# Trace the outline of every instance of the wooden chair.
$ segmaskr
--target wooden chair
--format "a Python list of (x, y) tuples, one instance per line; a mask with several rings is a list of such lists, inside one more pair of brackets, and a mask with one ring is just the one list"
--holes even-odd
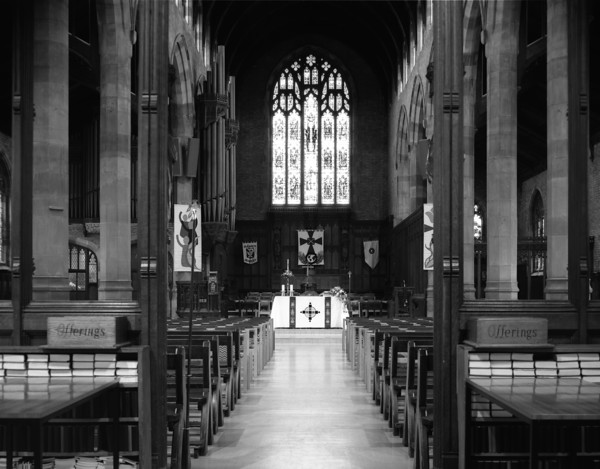
[(433, 436), (433, 428), (434, 418), (432, 392), (433, 384), (433, 354), (429, 353), (426, 349), (419, 349), (418, 353), (417, 370), (418, 379), (417, 388), (416, 416), (415, 429), (415, 452), (414, 469), (429, 469), (429, 438)]
[(187, 422), (187, 405), (186, 386), (185, 363), (185, 349), (182, 347), (176, 347), (172, 353), (167, 353), (166, 359), (167, 395), (167, 403), (166, 407), (167, 415), (167, 423), (168, 429), (171, 433), (171, 452), (170, 469), (190, 469), (190, 457), (189, 440), (188, 435), (184, 435), (185, 426)]
[(414, 342), (407, 347), (407, 368), (406, 389), (405, 394), (403, 444), (409, 448), (409, 456), (414, 458), (415, 448), (414, 440), (415, 432), (417, 402), (417, 369), (418, 351), (423, 348), (428, 354), (432, 355), (433, 347), (420, 346)]

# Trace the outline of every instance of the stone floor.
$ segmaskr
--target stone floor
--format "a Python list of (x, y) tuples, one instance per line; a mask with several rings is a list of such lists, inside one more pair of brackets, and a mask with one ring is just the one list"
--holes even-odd
[(207, 455), (192, 460), (192, 469), (236, 469), (240, 468), (273, 469), (365, 469), (412, 468), (413, 461), (409, 458), (399, 436), (394, 436), (367, 391), (364, 383), (351, 369), (342, 349), (341, 330), (289, 330), (277, 329), (275, 353), (265, 369), (252, 384), (250, 391), (243, 394), (231, 416), (226, 419)]

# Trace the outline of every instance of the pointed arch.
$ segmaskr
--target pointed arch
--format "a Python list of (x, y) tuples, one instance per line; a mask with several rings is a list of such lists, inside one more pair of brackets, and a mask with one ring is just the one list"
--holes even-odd
[(411, 146), (415, 145), (421, 139), (425, 138), (425, 128), (423, 124), (424, 115), (424, 92), (422, 80), (420, 76), (416, 76), (414, 80), (410, 104), (410, 115), (409, 138), (409, 142)]
[(397, 127), (397, 134), (395, 156), (395, 181), (396, 189), (393, 193), (394, 195), (394, 215), (400, 220), (406, 218), (410, 213), (410, 183), (409, 176), (410, 172), (409, 153), (409, 120), (407, 111), (404, 105), (400, 109)]
[(186, 39), (181, 33), (175, 38), (172, 49), (170, 62), (172, 69), (172, 74), (170, 82), (170, 101), (169, 105), (170, 123), (170, 130), (173, 136), (193, 136), (194, 126), (194, 82), (193, 69)]
[(339, 61), (316, 49), (311, 49), (297, 52), (279, 67), (270, 85), (272, 196), (272, 204), (281, 206), (350, 205), (351, 104), (351, 95), (348, 75)]

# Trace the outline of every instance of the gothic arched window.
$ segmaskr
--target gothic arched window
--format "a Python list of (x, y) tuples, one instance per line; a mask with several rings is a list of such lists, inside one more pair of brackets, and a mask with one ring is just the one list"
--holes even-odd
[(311, 54), (307, 54), (292, 61), (284, 68), (274, 86), (272, 97), (272, 205), (348, 205), (350, 201), (350, 98), (347, 84), (340, 69), (326, 59)]
[(70, 252), (69, 261), (69, 280), (71, 292), (71, 299), (76, 300), (92, 300), (97, 299), (98, 273), (98, 267), (97, 258), (94, 252), (84, 247), (73, 245), (69, 245)]
[(531, 217), (532, 225), (533, 237), (537, 238), (541, 238), (545, 236), (545, 213), (543, 201), (540, 192), (536, 191), (532, 201), (531, 208)]

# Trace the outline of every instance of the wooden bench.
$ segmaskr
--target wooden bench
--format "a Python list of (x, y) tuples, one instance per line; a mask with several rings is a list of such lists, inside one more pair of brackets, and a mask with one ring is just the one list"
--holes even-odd
[(432, 392), (433, 394), (433, 370), (434, 368), (433, 355), (430, 350), (423, 348), (419, 348), (417, 362), (417, 391), (415, 417), (416, 416), (414, 437), (415, 439), (415, 467), (418, 469), (429, 469), (429, 461), (430, 439), (433, 435), (434, 414)]
[[(408, 339), (397, 336), (392, 338), (392, 344), (390, 352), (390, 390), (389, 388), (390, 400), (389, 425), (393, 430), (393, 435), (399, 435), (402, 429), (403, 438), (407, 428), (407, 420), (406, 397), (409, 389), (414, 388), (415, 351), (417, 346), (422, 347), (433, 347), (433, 339)], [(408, 376), (409, 372), (412, 374), (411, 383), (408, 383)]]
[(177, 347), (171, 353), (167, 353), (166, 360), (167, 399), (166, 412), (167, 427), (171, 434), (170, 446), (171, 450), (170, 469), (190, 469), (190, 462), (189, 435), (184, 435), (184, 431), (188, 422), (185, 365), (185, 347)]
[[(413, 342), (407, 346), (407, 372), (405, 397), (404, 406), (404, 421), (403, 444), (409, 448), (409, 456), (414, 458), (415, 448), (416, 421), (418, 390), (418, 358), (420, 350), (425, 350), (426, 353), (433, 355), (433, 347), (426, 344), (420, 346), (417, 342)], [(433, 395), (433, 380), (430, 383), (430, 394)]]

